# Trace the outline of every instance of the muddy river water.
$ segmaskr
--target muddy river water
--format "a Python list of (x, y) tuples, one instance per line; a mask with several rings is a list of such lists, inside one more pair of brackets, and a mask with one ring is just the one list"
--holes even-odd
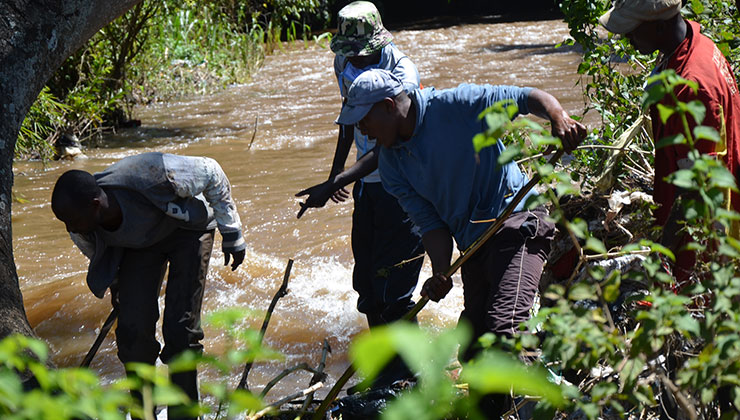
[[(279, 301), (264, 341), (284, 354), (284, 360), (257, 363), (250, 374), (250, 386), (257, 391), (284, 368), (302, 362), (317, 365), (323, 339), (328, 339), (333, 349), (326, 364), (332, 384), (347, 365), (346, 351), (351, 338), (368, 327), (364, 318), (355, 310), (356, 294), (350, 285), (353, 261), (350, 246), (352, 201), (310, 210), (298, 221), (295, 192), (326, 179), (335, 147), (337, 129), (333, 122), (341, 106), (333, 73), (331, 50), (312, 44), (296, 43), (269, 57), (251, 83), (230, 87), (220, 93), (140, 108), (135, 111), (143, 126), (108, 136), (100, 148), (86, 150), (88, 159), (71, 162), (15, 162), (15, 194), (23, 200), (13, 204), (14, 253), (28, 317), (37, 334), (50, 344), (55, 362), (62, 366), (76, 366), (87, 352), (110, 309), (109, 299), (96, 299), (85, 285), (87, 261), (69, 239), (63, 224), (54, 218), (50, 206), (51, 189), (58, 175), (71, 168), (95, 172), (126, 156), (149, 151), (208, 156), (220, 162), (231, 182), (248, 243), (246, 262), (234, 272), (224, 268), (219, 238), (214, 250), (203, 306), (204, 314), (232, 307), (264, 312), (280, 284), (288, 258), (295, 259), (288, 295)], [(580, 55), (571, 49), (554, 47), (568, 35), (566, 25), (559, 21), (465, 24), (434, 29), (394, 31), (396, 45), (417, 63), (423, 85), (446, 89), (464, 82), (519, 85), (543, 88), (559, 98), (568, 112), (579, 115), (584, 107), (576, 69)], [(434, 330), (454, 325), (463, 304), (459, 278), (455, 277), (456, 288), (439, 304), (428, 304), (419, 317), (422, 326)], [(122, 375), (111, 332), (91, 366), (108, 382)], [(272, 399), (307, 385), (310, 375), (302, 372), (279, 384), (267, 397)], [(224, 334), (206, 326), (205, 351), (218, 354), (228, 342)], [(258, 329), (262, 321), (260, 313), (243, 326)], [(203, 371), (200, 380), (216, 380), (215, 372)], [(431, 272), (427, 261), (421, 279)], [(234, 387), (240, 376), (235, 373), (230, 381)]]

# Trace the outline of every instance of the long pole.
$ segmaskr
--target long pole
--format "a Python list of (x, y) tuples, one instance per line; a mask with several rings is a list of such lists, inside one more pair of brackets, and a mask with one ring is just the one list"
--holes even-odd
[[(504, 222), (514, 211), (518, 205), (535, 185), (541, 180), (541, 175), (537, 172), (525, 186), (521, 188), (509, 204), (490, 227), (456, 259), (444, 275), (449, 278), (477, 251), (478, 251), (487, 240), (500, 230)], [(322, 419), (328, 407), (340, 392), (342, 387), (356, 372), (356, 368), (352, 365), (350, 365), (329, 392), (313, 416), (313, 420), (318, 420)], [(403, 320), (409, 320), (416, 316), (421, 309), (428, 303), (429, 297), (422, 297), (418, 303), (401, 318)], [(550, 159), (548, 163), (553, 165), (564, 155), (564, 150), (560, 149)]]

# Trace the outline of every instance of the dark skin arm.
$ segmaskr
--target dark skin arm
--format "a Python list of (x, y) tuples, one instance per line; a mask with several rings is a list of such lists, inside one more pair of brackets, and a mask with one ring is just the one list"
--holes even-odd
[(575, 149), (585, 137), (587, 133), (586, 127), (582, 124), (572, 119), (564, 110), (558, 100), (548, 93), (538, 89), (533, 89), (530, 93), (528, 99), (528, 106), (531, 113), (539, 117), (549, 120), (551, 123), (553, 136), (560, 138), (562, 142), (564, 150), (569, 153)]
[(452, 283), (451, 278), (446, 277), (445, 273), (449, 270), (453, 244), (450, 232), (446, 229), (436, 229), (425, 233), (422, 237), (423, 244), (432, 264), (433, 276), (426, 280), (421, 291), (421, 296), (426, 297), (436, 302), (445, 297), (452, 287)]
[(341, 130), (329, 180), (303, 190), (296, 194), (297, 197), (308, 195), (305, 202), (300, 204), (301, 208), (296, 218), (300, 218), (307, 209), (313, 207), (317, 208), (323, 207), (330, 197), (335, 202), (344, 202), (349, 196), (349, 192), (343, 187), (358, 180), (374, 171), (378, 166), (378, 147), (365, 154), (353, 165), (348, 170), (343, 170), (343, 164), (346, 159), (353, 140), (353, 126), (344, 126), (344, 137)]

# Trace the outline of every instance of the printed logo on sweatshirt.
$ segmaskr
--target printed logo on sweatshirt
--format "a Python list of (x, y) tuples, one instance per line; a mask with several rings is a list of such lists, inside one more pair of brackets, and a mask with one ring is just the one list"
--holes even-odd
[(190, 216), (189, 211), (183, 209), (175, 203), (171, 202), (167, 204), (167, 212), (166, 210), (167, 215), (178, 220), (186, 222), (190, 222)]

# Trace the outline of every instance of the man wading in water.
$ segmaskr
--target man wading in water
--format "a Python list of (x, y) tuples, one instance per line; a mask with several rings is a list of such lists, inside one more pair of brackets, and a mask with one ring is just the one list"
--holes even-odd
[[(440, 90), (429, 88), (406, 93), (402, 81), (390, 72), (383, 70), (369, 70), (358, 76), (350, 88), (338, 122), (347, 125), (357, 124), (363, 134), (376, 138), (380, 147), (379, 166), (383, 185), (398, 201), (421, 231), (424, 246), (432, 264), (434, 275), (425, 282), (421, 294), (436, 302), (441, 299), (452, 289), (452, 280), (444, 275), (450, 266), (454, 238), (461, 252), (471, 245), (501, 213), (516, 194), (528, 181), (515, 162), (500, 166), (497, 160), (505, 148), (501, 142), (482, 150), (476, 158), (472, 141), (475, 135), (486, 130), (485, 120), (478, 119), (481, 112), (500, 100), (513, 100), (522, 114), (531, 113), (551, 121), (553, 135), (561, 138), (566, 151), (573, 150), (585, 137), (587, 128), (569, 117), (555, 98), (539, 89), (500, 86), (463, 84), (454, 89)], [(505, 336), (516, 334), (521, 323), (528, 319), (554, 232), (554, 225), (549, 221), (544, 206), (529, 210), (524, 208), (525, 198), (496, 234), (488, 240), (478, 252), (462, 265), (464, 308), (460, 318), (473, 326), (473, 345), (463, 344), (461, 358), (468, 359), (478, 351), (474, 344), (480, 336), (488, 332)], [(503, 396), (482, 398), (481, 410), (489, 418), (498, 418), (504, 407)]]
[[(297, 196), (309, 195), (298, 213), (298, 219), (309, 207), (323, 207), (330, 197), (335, 202), (345, 201), (349, 195), (344, 187), (353, 182), (354, 211), (352, 218), (352, 247), (355, 263), (353, 273), (353, 287), (359, 293), (357, 309), (366, 315), (370, 328), (398, 320), (415, 305), (411, 298), (424, 260), (418, 257), (424, 253), (419, 234), (395, 198), (384, 190), (377, 169), (377, 155), (374, 138), (363, 135), (353, 124), (340, 124), (338, 141), (328, 181), (298, 192)], [(401, 80), (404, 89), (410, 92), (419, 87), (419, 74), (413, 62), (392, 44), (392, 36), (383, 26), (379, 12), (371, 2), (357, 1), (342, 8), (338, 14), (338, 31), (331, 44), (331, 49), (335, 52), (334, 69), (342, 97), (346, 99), (348, 88), (359, 74), (369, 69), (377, 68), (389, 70)], [(413, 375), (397, 358), (375, 380), (374, 387), (384, 386)], [(359, 158), (352, 167), (344, 171), (344, 165), (354, 139)]]
[[(88, 287), (100, 299), (110, 286), (112, 305), (119, 311), (116, 332), (119, 359), (124, 363), (139, 362), (153, 365), (158, 357), (166, 364), (184, 350), (202, 351), (203, 332), (200, 325), (200, 311), (216, 225), (223, 236), (222, 245), (226, 266), (233, 257), (232, 271), (241, 264), (245, 255), (245, 242), (242, 236), (240, 219), (233, 201), (229, 181), (216, 160), (202, 157), (188, 157), (157, 153), (147, 153), (125, 158), (96, 175), (77, 170), (66, 171), (57, 181), (52, 194), (52, 211), (64, 223), (74, 242), (90, 260), (87, 278)], [(194, 403), (198, 401), (197, 372), (193, 371), (171, 373), (172, 382), (180, 387)], [(160, 354), (160, 344), (155, 337), (156, 323), (159, 317), (158, 298), (165, 271), (169, 267), (165, 301), (163, 327), (164, 347)], [(197, 418), (184, 412), (183, 407), (168, 407), (168, 419)]]

